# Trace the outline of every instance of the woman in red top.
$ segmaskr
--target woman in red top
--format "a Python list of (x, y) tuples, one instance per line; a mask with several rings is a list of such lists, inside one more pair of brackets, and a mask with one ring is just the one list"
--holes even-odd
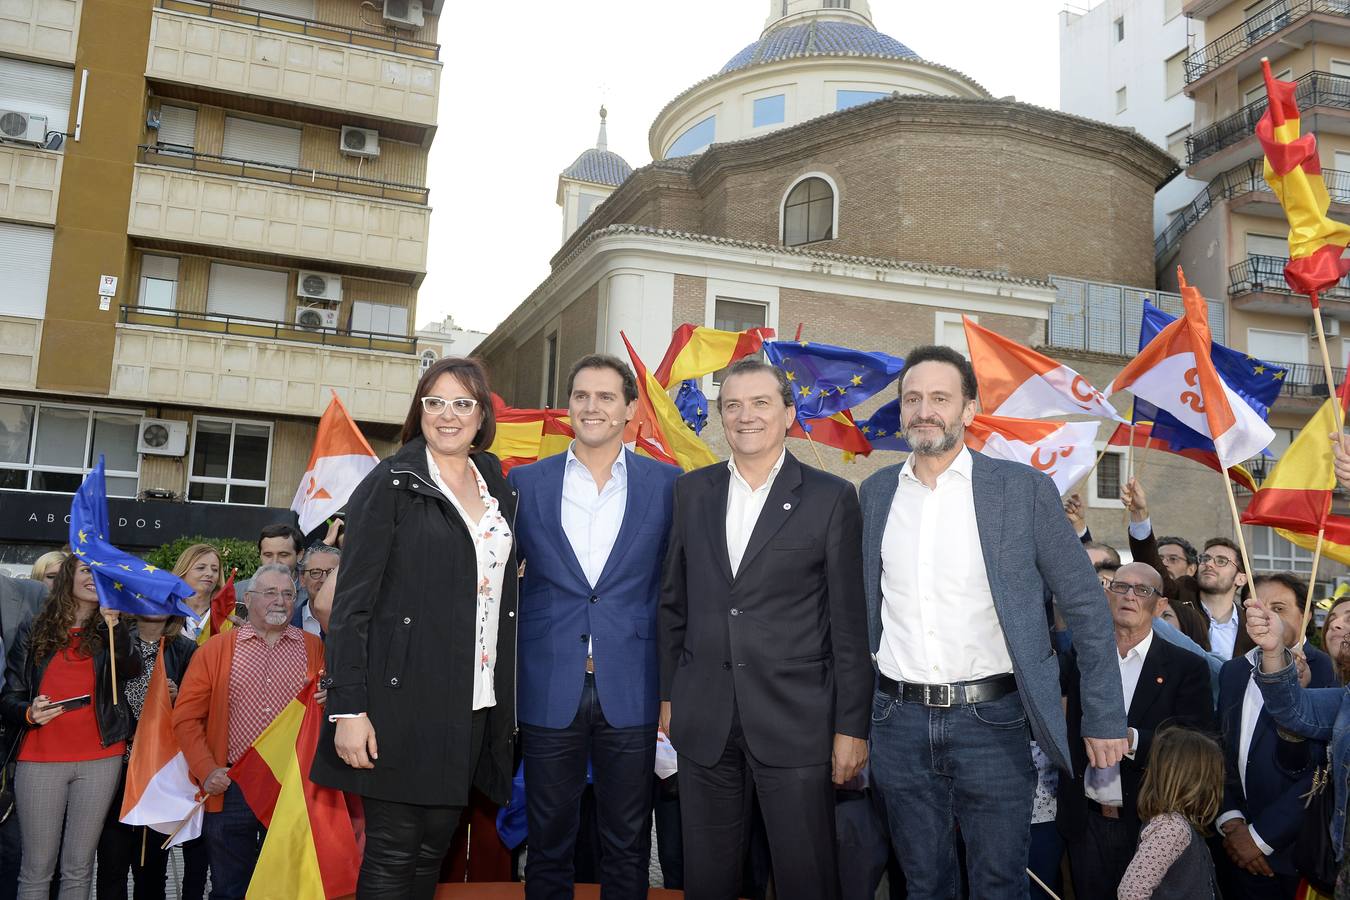
[[(0, 700), (0, 714), (28, 729), (19, 746), (15, 785), (16, 807), (22, 834), (22, 856), (18, 896), (27, 900), (46, 900), (60, 850), (62, 900), (89, 897), (95, 853), (106, 812), (115, 795), (130, 722), (126, 701), (113, 705), (108, 626), (116, 624), (118, 613), (99, 608), (92, 572), (77, 556), (70, 556), (61, 564), (50, 594), (35, 618), (21, 625), (6, 670), (6, 685)], [(112, 630), (118, 680), (123, 683), (140, 672), (141, 657), (132, 651), (129, 628)]]

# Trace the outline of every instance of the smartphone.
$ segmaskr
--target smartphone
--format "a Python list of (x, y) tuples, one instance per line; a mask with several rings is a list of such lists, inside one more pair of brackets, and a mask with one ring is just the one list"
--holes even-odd
[(67, 711), (77, 709), (91, 704), (92, 699), (90, 694), (85, 694), (56, 701), (52, 701), (52, 705), (63, 707)]

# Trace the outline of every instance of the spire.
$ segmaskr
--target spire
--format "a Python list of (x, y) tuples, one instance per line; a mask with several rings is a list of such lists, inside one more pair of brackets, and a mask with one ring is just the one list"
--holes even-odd
[(607, 135), (606, 124), (607, 112), (606, 108), (602, 105), (599, 112), (600, 116), (600, 126), (595, 149), (603, 151), (607, 150)]

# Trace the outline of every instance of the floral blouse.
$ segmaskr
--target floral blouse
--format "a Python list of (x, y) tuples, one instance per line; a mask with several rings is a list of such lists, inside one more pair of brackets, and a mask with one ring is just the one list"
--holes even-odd
[(450, 501), (463, 520), (473, 540), (477, 563), (476, 627), (477, 655), (474, 677), (472, 709), (476, 710), (496, 705), (493, 675), (497, 655), (497, 640), (501, 598), (507, 562), (512, 548), (513, 535), (496, 499), (490, 493), (477, 467), (470, 463), (485, 510), (481, 518), (475, 523), (442, 478), (429, 449), (427, 455), (428, 469), (434, 484)]

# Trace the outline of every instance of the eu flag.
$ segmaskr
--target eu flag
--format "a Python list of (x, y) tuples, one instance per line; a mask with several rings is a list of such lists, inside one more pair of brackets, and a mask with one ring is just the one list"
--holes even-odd
[(856, 421), (857, 426), (874, 448), (907, 452), (911, 449), (902, 436), (900, 418), (900, 402), (898, 398), (878, 408), (868, 419)]
[[(1259, 360), (1217, 343), (1212, 343), (1210, 356), (1221, 379), (1264, 419), (1268, 418), (1271, 406), (1275, 403), (1287, 374), (1286, 368)], [(1215, 449), (1212, 441), (1182, 423), (1170, 414), (1145, 401), (1135, 398), (1132, 421), (1136, 423), (1152, 422), (1152, 436), (1167, 443), (1173, 452), (1195, 449), (1209, 451)], [(1144, 301), (1139, 343), (1140, 351), (1176, 318), (1148, 301)]]
[(769, 361), (784, 371), (793, 388), (798, 422), (828, 417), (859, 404), (883, 389), (897, 378), (904, 366), (904, 360), (886, 353), (861, 351), (848, 348), (810, 342), (767, 341), (762, 346)]
[(195, 615), (182, 601), (195, 593), (185, 581), (113, 546), (108, 540), (109, 523), (107, 507), (104, 457), (100, 455), (98, 463), (88, 475), (74, 496), (71, 507), (69, 541), (72, 552), (91, 567), (100, 606), (134, 615)]
[(685, 422), (696, 434), (700, 434), (708, 420), (708, 405), (706, 397), (701, 390), (698, 379), (690, 378), (682, 381), (675, 399), (675, 404)]

